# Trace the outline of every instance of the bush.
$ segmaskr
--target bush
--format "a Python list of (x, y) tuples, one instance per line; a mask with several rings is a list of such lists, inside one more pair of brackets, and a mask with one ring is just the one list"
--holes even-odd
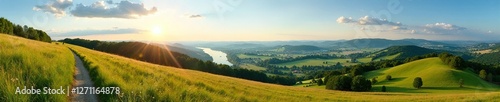
[(392, 76), (391, 75), (387, 75), (386, 78), (386, 80), (392, 80)]
[(335, 76), (331, 78), (330, 78), (327, 84), (326, 85), (326, 89), (335, 90), (340, 90), (347, 91), (351, 89), (352, 78), (348, 76)]
[(317, 82), (318, 87), (319, 86), (323, 85), (323, 81), (320, 77), (318, 81)]
[(364, 73), (362, 68), (356, 67), (352, 69), (351, 70), (351, 76), (363, 75), (362, 74)]
[(372, 84), (374, 84), (378, 82), (376, 79), (376, 77), (371, 79)]
[(369, 91), (371, 88), (371, 82), (372, 81), (368, 80), (361, 75), (357, 75), (359, 76), (355, 76), (352, 81), (351, 88), (354, 91)]
[(381, 90), (382, 92), (386, 92), (386, 87), (384, 86), (382, 86)]
[(414, 79), (413, 86), (418, 89), (422, 87), (423, 83), (422, 78), (418, 77), (417, 77)]
[(460, 79), (459, 82), (460, 88), (462, 88), (464, 84), (464, 80), (462, 79)]
[(492, 73), (490, 73), (487, 75), (487, 79), (489, 82), (493, 82), (493, 77)]
[(479, 73), (479, 77), (485, 80), (486, 80), (487, 76), (487, 74), (486, 70), (482, 69)]

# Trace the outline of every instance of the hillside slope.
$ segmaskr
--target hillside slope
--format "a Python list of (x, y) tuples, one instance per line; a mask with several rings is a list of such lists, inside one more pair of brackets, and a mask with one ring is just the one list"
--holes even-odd
[(73, 56), (69, 49), (61, 44), (50, 43), (22, 38), (12, 35), (0, 34), (0, 102), (11, 102), (44, 101), (67, 101), (68, 99), (66, 95), (49, 95), (45, 94), (33, 95), (25, 95), (15, 94), (16, 88), (23, 89), (25, 85), (28, 88), (35, 87), (33, 88), (41, 89), (44, 87), (57, 88), (70, 86), (73, 80), (73, 76), (75, 61)]
[[(476, 74), (465, 71), (459, 70), (454, 69), (443, 63), (439, 58), (435, 57), (436, 58), (428, 58), (415, 61), (401, 65), (392, 68), (376, 70), (363, 74), (369, 78), (377, 77), (377, 80), (380, 80), (375, 89), (379, 88), (383, 85), (388, 86), (388, 89), (394, 89), (391, 91), (402, 92), (435, 92), (452, 93), (464, 91), (470, 91), (474, 92), (483, 91), (498, 90), (498, 86), (487, 82), (479, 78)], [(423, 89), (417, 91), (413, 86), (413, 81), (415, 77), (421, 77), (423, 80)], [(459, 88), (458, 80), (463, 79), (465, 88)], [(387, 81), (385, 75), (391, 75), (394, 80)]]
[(108, 54), (97, 51), (91, 50), (79, 46), (67, 45), (74, 50), (89, 64), (90, 74), (94, 76), (95, 83), (99, 86), (117, 86), (121, 88), (121, 94), (117, 95), (100, 95), (101, 101), (112, 100), (135, 101), (173, 101), (177, 102), (182, 101), (237, 101), (241, 102), (252, 101), (337, 101), (382, 101), (395, 101), (410, 100), (433, 101), (444, 101), (455, 100), (476, 101), (498, 99), (500, 95), (498, 92), (492, 93), (476, 93), (475, 97), (465, 93), (427, 95), (418, 94), (396, 93), (362, 92), (347, 92), (308, 88), (270, 84), (217, 75), (196, 71), (169, 67), (152, 64), (139, 61), (115, 55)]

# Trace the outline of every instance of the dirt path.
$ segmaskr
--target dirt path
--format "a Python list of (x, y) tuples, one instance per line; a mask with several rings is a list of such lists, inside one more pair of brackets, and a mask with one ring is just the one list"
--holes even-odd
[[(76, 62), (74, 78), (73, 87), (93, 87), (93, 83), (86, 68), (85, 68), (83, 63), (81, 59), (74, 53), (73, 54)], [(97, 97), (97, 95), (91, 94), (85, 94), (81, 95), (75, 94), (70, 95), (72, 96), (71, 101), (76, 102), (98, 102)]]

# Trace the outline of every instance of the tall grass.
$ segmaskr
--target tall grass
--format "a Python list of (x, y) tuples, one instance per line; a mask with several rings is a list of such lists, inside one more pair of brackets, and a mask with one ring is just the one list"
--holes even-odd
[(68, 99), (66, 95), (50, 95), (46, 94), (34, 95), (25, 95), (15, 94), (17, 86), (21, 89), (25, 86), (28, 88), (34, 87), (43, 91), (42, 87), (58, 88), (61, 86), (64, 88), (71, 85), (73, 78), (74, 66), (75, 62), (71, 53), (67, 47), (53, 43), (49, 43), (27, 39), (10, 35), (0, 34), (0, 102), (10, 102), (41, 101), (67, 101)]
[(233, 102), (264, 101), (299, 101), (303, 102), (316, 101), (477, 101), (500, 100), (500, 92), (464, 93), (438, 94), (393, 93), (371, 92), (350, 92), (336, 91), (321, 89), (276, 85), (217, 75), (196, 71), (157, 65), (143, 62), (123, 57), (104, 53), (76, 46), (65, 44), (77, 53), (84, 60), (90, 71), (91, 76), (96, 85), (101, 87), (106, 86), (116, 86), (121, 88), (121, 94), (115, 95), (99, 95), (101, 101), (143, 101), (147, 102), (166, 101), (180, 102), (185, 101), (229, 101)]

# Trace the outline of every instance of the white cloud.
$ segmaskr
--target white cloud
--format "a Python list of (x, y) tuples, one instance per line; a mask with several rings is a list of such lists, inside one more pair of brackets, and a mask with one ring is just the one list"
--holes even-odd
[(347, 18), (343, 16), (342, 16), (337, 19), (338, 24), (339, 23), (351, 23), (359, 25), (384, 25), (395, 26), (399, 26), (403, 25), (399, 22), (392, 22), (385, 19), (374, 18), (372, 17), (366, 16), (362, 17), (357, 20), (353, 20), (351, 17)]
[(424, 26), (422, 27), (424, 28), (423, 31), (424, 33), (433, 34), (458, 34), (463, 33), (464, 29), (465, 31), (466, 29), (465, 27), (461, 27), (456, 25), (444, 23), (436, 23), (434, 24), (427, 24)]
[(339, 23), (349, 23), (354, 22), (351, 17), (347, 18), (343, 16), (339, 17), (336, 21)]
[(429, 24), (425, 25), (425, 27), (430, 28), (440, 29), (447, 30), (463, 30), (467, 28), (457, 26), (455, 25), (443, 23), (436, 23), (434, 24)]
[(60, 17), (64, 16), (66, 14), (65, 11), (68, 8), (73, 5), (73, 1), (71, 0), (53, 0), (49, 3), (44, 5), (35, 5), (37, 6), (33, 7), (33, 10), (37, 11), (41, 11), (54, 14), (55, 16)]
[[(102, 18), (124, 18), (128, 19), (137, 18), (140, 16), (143, 16), (155, 13), (157, 10), (156, 6), (150, 9), (146, 9), (142, 3), (134, 3), (127, 1), (122, 1), (119, 3), (113, 4), (113, 2), (109, 1), (106, 2), (102, 1), (98, 1), (91, 5), (89, 5), (77, 4), (74, 10), (70, 11), (72, 15), (77, 16), (75, 17)], [(109, 6), (105, 3), (113, 5), (117, 5), (115, 6)]]

